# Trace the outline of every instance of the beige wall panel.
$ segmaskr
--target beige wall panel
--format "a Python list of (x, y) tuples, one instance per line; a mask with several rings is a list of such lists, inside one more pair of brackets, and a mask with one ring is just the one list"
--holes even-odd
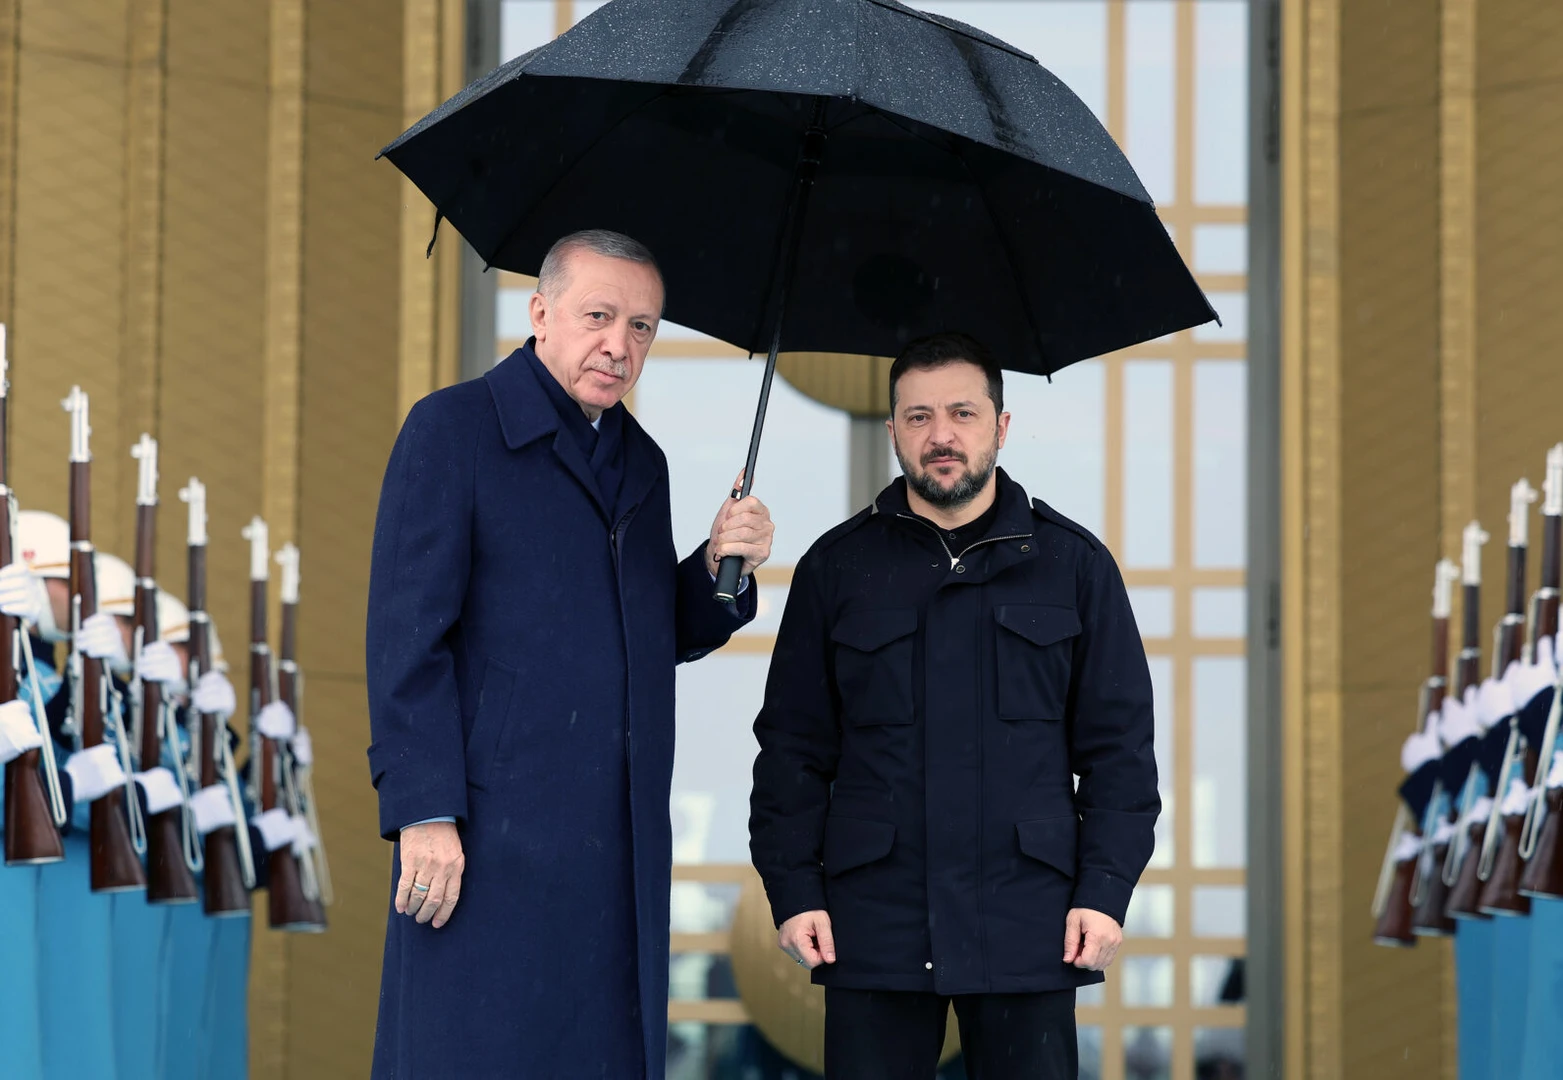
[(22, 0), (23, 24), (23, 48), (55, 51), (78, 57), (90, 56), (121, 64), (127, 47), (129, 29), (127, 0)]
[(168, 80), (162, 354), (158, 404), (165, 508), (159, 555), (165, 579), (173, 568), (180, 575), (168, 581), (183, 596), (184, 505), (177, 501), (177, 492), (193, 474), (207, 484), (210, 521), (209, 600), (232, 663), (242, 657), (248, 610), (248, 550), (240, 529), (261, 509), (263, 342), (265, 289), (267, 100), (264, 90), (222, 80), (171, 73)]
[[(1476, 5), (1479, 27), (1477, 35), (1477, 87), (1479, 94), (1514, 87), (1518, 84), (1563, 80), (1563, 5), (1549, 0), (1480, 0)], [(1519, 87), (1532, 98), (1544, 96), (1538, 86)]]
[(312, 101), (309, 110), (306, 162), (304, 350), (300, 541), (313, 608), (320, 616), (302, 626), (300, 645), (312, 670), (361, 676), (370, 543), (379, 487), (397, 424), (397, 390), (400, 188), (397, 174), (385, 163), (372, 160), (376, 138), (397, 123), (396, 115)]
[[(171, 73), (208, 78), (216, 82), (236, 83), (254, 87), (265, 87), (268, 78), (270, 17), (269, 5), (258, 0), (166, 0), (168, 9), (167, 66)], [(259, 137), (264, 146), (264, 127)]]
[[(330, 926), (327, 934), (299, 936), (292, 943), (288, 1005), (288, 1076), (297, 1078), (365, 1076), (371, 1056), (388, 897), (390, 845), (378, 838), (377, 807), (368, 783), (364, 749), (368, 743), (367, 713), (362, 680), (312, 677), (306, 672), (305, 720), (314, 736), (318, 763), (315, 787), (335, 892), (335, 901), (328, 911)], [(301, 615), (307, 620), (315, 604), (306, 582)]]
[[(1563, 173), (1563, 81), (1552, 75), (1552, 82), (1483, 92), (1477, 98), (1477, 375), (1477, 497), (1480, 517), (1494, 540), (1485, 551), (1484, 572), (1491, 583), (1503, 582), (1509, 487), (1524, 475), (1539, 489), (1543, 481), (1546, 449), (1563, 438), (1563, 363), (1559, 362), (1559, 342), (1563, 340), (1563, 305), (1558, 304), (1557, 283), (1563, 280), (1563, 208), (1557, 197), (1558, 176)], [(1500, 613), (1501, 586), (1485, 593), (1484, 621), (1490, 623)], [(1531, 544), (1539, 545), (1539, 507), (1530, 508)], [(1533, 587), (1539, 577), (1539, 546), (1528, 567)], [(1524, 81), (1526, 68), (1511, 69), (1514, 81)]]
[[(307, 7), (308, 51), (306, 81), (311, 96), (393, 109), (399, 121), (402, 105), (402, 44), (403, 22), (399, 6), (374, 0), (311, 0)], [(394, 122), (366, 148), (369, 159), (403, 129)]]
[(13, 482), (22, 505), (66, 513), (69, 427), (59, 402), (77, 382), (90, 394), (94, 445), (94, 540), (104, 549), (123, 553), (133, 532), (134, 474), (125, 467), (129, 446), (117, 446), (120, 348), (124, 293), (120, 276), (124, 238), (123, 191), (125, 74), (123, 68), (24, 49), (20, 61), (14, 314), (12, 330)]
[(1438, 4), (1400, 0), (1351, 0), (1340, 3), (1340, 106), (1343, 114), (1359, 109), (1372, 109), (1405, 105), (1431, 106), (1435, 102), (1439, 62), (1439, 31)]

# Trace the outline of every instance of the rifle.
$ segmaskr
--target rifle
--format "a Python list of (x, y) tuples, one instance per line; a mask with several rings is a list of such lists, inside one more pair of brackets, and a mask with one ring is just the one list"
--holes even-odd
[[(42, 748), (25, 752), (5, 765), (4, 858), (7, 866), (46, 864), (65, 858), (60, 831), (67, 819), (50, 732), (45, 725), (41, 728)], [(0, 701), (11, 701), (19, 696), (19, 668), (24, 658), (33, 702), (34, 724), (39, 724), (44, 714), (25, 624), (10, 616), (0, 615), (0, 638), (10, 646), (0, 649)], [(7, 424), (8, 374), (5, 325), (0, 323), (0, 566), (9, 566), (15, 559), (14, 531), (16, 522), (15, 499), (8, 486)], [(40, 761), (45, 773), (40, 776)]]
[[(1518, 892), (1522, 861), (1520, 854), (1521, 838), (1528, 809), (1529, 786), (1535, 782), (1538, 762), (1535, 748), (1529, 747), (1520, 727), (1519, 711), (1525, 703), (1515, 701), (1515, 713), (1509, 719), (1508, 738), (1503, 761), (1494, 784), (1492, 811), (1485, 836), (1478, 876), (1484, 883), (1478, 898), (1478, 909), (1490, 915), (1524, 916), (1530, 914), (1531, 900)], [(1527, 641), (1525, 566), (1529, 535), (1529, 505), (1537, 500), (1537, 492), (1523, 479), (1511, 490), (1509, 584), (1509, 609), (1501, 629), (1504, 658), (1497, 677), (1503, 678), (1509, 663), (1534, 655), (1536, 623), (1529, 623), (1530, 637)], [(1513, 785), (1523, 784), (1526, 801), (1516, 813), (1504, 808)]]
[[(267, 626), (267, 590), (269, 578), (269, 532), (266, 523), (256, 516), (242, 534), (251, 542), (251, 749), (250, 764), (251, 784), (256, 786), (256, 802), (263, 816), (269, 814), (287, 816), (287, 811), (278, 806), (278, 779), (283, 752), (282, 739), (264, 736), (258, 723), (261, 711), (275, 700)], [(300, 862), (294, 852), (290, 828), (287, 841), (268, 853), (269, 924), (273, 929), (312, 930), (319, 928), (302, 889)]]
[[(225, 722), (215, 714), (203, 713), (193, 734), (194, 756), (199, 763), (197, 781), (203, 793), (216, 788), (228, 803), (236, 824), (219, 826), (206, 834), (204, 842), (205, 877), (204, 913), (212, 917), (248, 917), (251, 913), (249, 894), (256, 882), (253, 858)], [(193, 477), (179, 495), (189, 507), (187, 543), (190, 622), (189, 645), (191, 687), (212, 667), (209, 616), (205, 609), (207, 528), (205, 486)]]
[[(155, 548), (158, 474), (156, 441), (144, 433), (131, 454), (139, 460), (135, 555), (137, 576), (134, 615), (136, 656), (146, 646), (159, 640), (155, 575)], [(182, 836), (184, 803), (145, 817), (149, 903), (193, 903), (199, 895), (191, 867), (187, 865)], [(139, 760), (143, 772), (160, 767), (164, 743), (163, 734), (172, 719), (160, 683), (137, 679), (138, 700)], [(172, 741), (177, 754), (178, 740)]]
[[(87, 749), (104, 743), (104, 717), (107, 710), (110, 679), (104, 663), (83, 655), (77, 642), (82, 623), (96, 612), (96, 584), (90, 523), (90, 449), (89, 398), (77, 385), (61, 406), (71, 414), (70, 491), (70, 524), (71, 540), (70, 579), (72, 633), (68, 668), (71, 681), (71, 723), (82, 746)], [(124, 791), (116, 788), (91, 803), (89, 833), (91, 891), (114, 892), (144, 888), (147, 882), (127, 824)]]
[[(1563, 898), (1563, 858), (1559, 858), (1563, 840), (1563, 786), (1546, 787), (1556, 756), (1563, 697), (1556, 689), (1537, 758), (1535, 781), (1522, 834), (1520, 854), (1527, 862), (1519, 884), (1520, 894), (1532, 897)], [(1535, 637), (1538, 642), (1550, 636), (1556, 646), (1559, 623), (1559, 594), (1563, 576), (1563, 442), (1548, 451), (1543, 512), (1543, 550), (1541, 586), (1537, 593), (1535, 615)]]
[[(1440, 871), (1425, 878), (1425, 888), (1413, 918), (1413, 931), (1420, 936), (1452, 936), (1457, 926), (1448, 908), (1450, 890), (1457, 882), (1469, 836), (1464, 822), (1475, 799), (1479, 769), (1473, 760), (1455, 792), (1459, 758), (1453, 746), (1446, 746), (1445, 755), (1455, 774), (1443, 776), (1448, 795), (1447, 816), (1432, 838), (1431, 862)], [(1480, 681), (1481, 548), (1490, 537), (1474, 520), (1465, 527), (1462, 537), (1462, 624), (1461, 649), (1457, 657), (1454, 701), (1464, 708), (1470, 692)], [(1470, 749), (1462, 744), (1461, 753)], [(1487, 918), (1477, 913), (1471, 917)]]
[(327, 927), (323, 905), (331, 903), (330, 877), (317, 815), (312, 783), (312, 749), (306, 756), (297, 744), (310, 745), (302, 720), (303, 677), (296, 660), (299, 587), (299, 549), (289, 542), (277, 553), (276, 561), (281, 568), (281, 632), (278, 671), (278, 698), (292, 710), (299, 726), (294, 746), (284, 745), (283, 777), (288, 807), (299, 829), (307, 838), (307, 849), (300, 861), (302, 889), (311, 907), (312, 918), (321, 931)]
[[(1409, 947), (1417, 943), (1413, 922), (1416, 893), (1425, 893), (1427, 880), (1431, 875), (1431, 850), (1428, 841), (1434, 833), (1437, 809), (1442, 797), (1442, 783), (1436, 780), (1420, 823), (1416, 819), (1416, 809), (1402, 796), (1386, 850), (1372, 912), (1376, 919), (1374, 938), (1376, 944)], [(1445, 698), (1448, 670), (1449, 624), (1452, 606), (1452, 586), (1461, 571), (1447, 558), (1436, 565), (1432, 610), (1431, 676), (1422, 685), (1416, 730), (1437, 737), (1436, 722)]]

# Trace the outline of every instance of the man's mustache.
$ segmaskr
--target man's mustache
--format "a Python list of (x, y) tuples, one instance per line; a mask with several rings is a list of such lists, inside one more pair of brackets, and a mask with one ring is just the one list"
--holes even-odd
[(613, 360), (609, 361), (598, 360), (588, 365), (589, 369), (599, 371), (620, 379), (627, 379), (629, 372), (629, 362)]
[(934, 447), (925, 452), (921, 460), (921, 464), (926, 466), (938, 459), (952, 459), (967, 465), (968, 460), (966, 455), (953, 446)]

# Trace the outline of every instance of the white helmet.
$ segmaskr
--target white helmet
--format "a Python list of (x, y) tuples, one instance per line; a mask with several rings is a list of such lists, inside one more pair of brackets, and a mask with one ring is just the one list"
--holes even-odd
[(185, 604), (167, 591), (160, 588), (157, 593), (157, 622), (160, 640), (172, 644), (183, 644), (189, 641), (189, 611)]
[(98, 551), (95, 555), (95, 568), (98, 611), (129, 619), (133, 617), (135, 608), (136, 576), (131, 566), (122, 559), (106, 552)]
[(17, 517), (18, 560), (23, 562), (41, 578), (68, 579), (70, 570), (70, 529), (67, 521), (55, 514), (33, 510), (22, 510)]

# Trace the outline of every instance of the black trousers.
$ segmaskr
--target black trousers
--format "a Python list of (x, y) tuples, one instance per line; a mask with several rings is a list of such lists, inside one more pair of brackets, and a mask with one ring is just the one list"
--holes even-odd
[(954, 1003), (968, 1080), (1078, 1080), (1078, 1054), (1075, 1021), (1075, 990), (1020, 994), (994, 994), (945, 997), (931, 993), (826, 988), (825, 1073), (827, 1080), (933, 1080), (944, 1041), (949, 1007)]

